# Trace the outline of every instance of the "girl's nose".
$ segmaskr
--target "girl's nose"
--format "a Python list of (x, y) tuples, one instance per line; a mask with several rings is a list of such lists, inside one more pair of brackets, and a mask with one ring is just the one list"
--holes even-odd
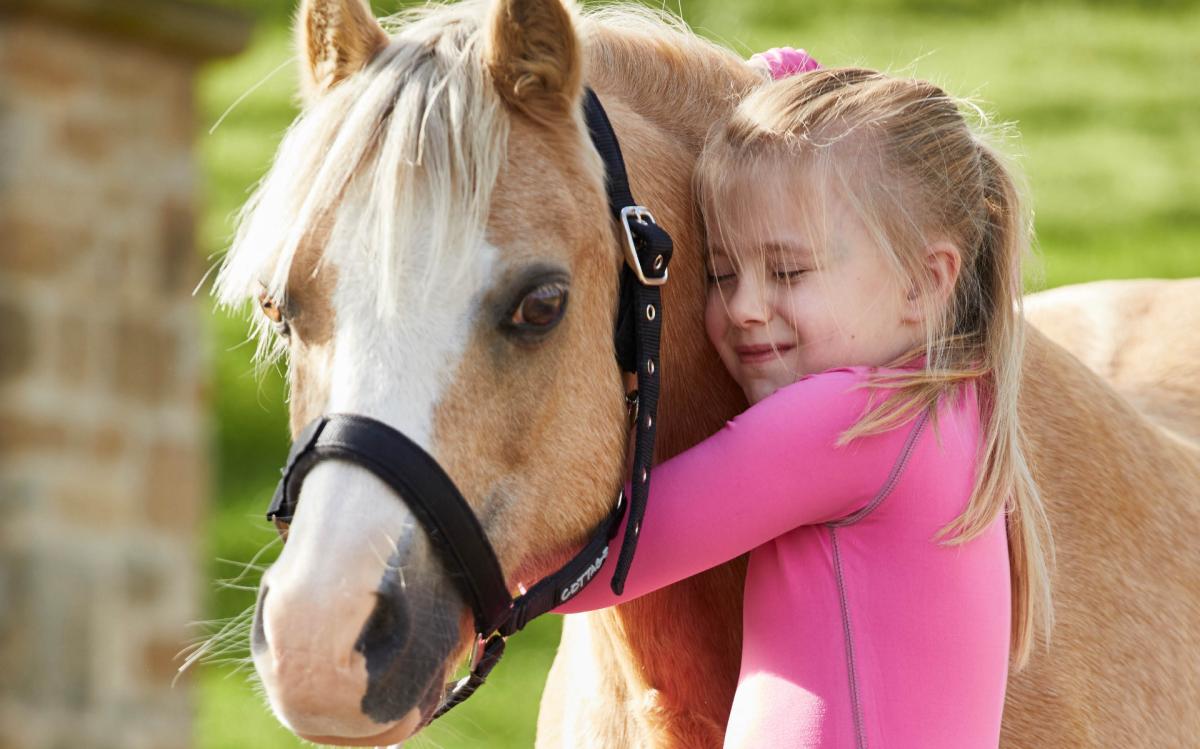
[(732, 322), (739, 327), (744, 327), (767, 322), (770, 318), (770, 308), (761, 279), (756, 278), (753, 273), (746, 273), (738, 276), (737, 283), (732, 295), (727, 299), (728, 313)]

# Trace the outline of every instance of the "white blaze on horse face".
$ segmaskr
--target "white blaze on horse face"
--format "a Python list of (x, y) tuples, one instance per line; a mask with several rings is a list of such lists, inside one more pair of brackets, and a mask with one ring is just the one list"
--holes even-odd
[[(381, 317), (377, 300), (378, 279), (365, 267), (356, 269), (357, 263), (339, 264), (338, 283), (333, 302), (336, 320), (326, 413), (355, 413), (377, 419), (400, 431), (430, 453), (435, 453), (433, 427), (436, 409), (452, 382), (467, 347), (486, 282), (491, 278), (500, 251), (486, 242), (474, 253), (466, 273), (456, 273), (457, 259), (442, 262), (432, 273), (433, 292), (422, 289), (426, 268), (417, 268), (399, 280), (398, 307)], [(323, 461), (309, 474), (302, 488), (297, 517), (304, 525), (290, 533), (280, 565), (312, 552), (326, 568), (337, 567), (339, 560), (330, 554), (351, 553), (372, 539), (385, 560), (392, 549), (378, 545), (395, 538), (413, 521), (402, 500), (369, 472), (339, 461)], [(350, 549), (331, 548), (327, 528), (344, 526), (350, 523), (357, 525), (358, 544), (353, 543), (356, 532), (347, 527)], [(320, 546), (306, 544), (302, 528), (315, 522), (320, 530)]]
[[(255, 657), (275, 710), (296, 732), (308, 735), (370, 736), (382, 728), (362, 714), (358, 705), (368, 684), (365, 659), (354, 647), (376, 603), (376, 593), (388, 565), (404, 555), (391, 556), (409, 532), (424, 533), (401, 499), (369, 471), (342, 461), (321, 461), (303, 483), (296, 515), (281, 555), (264, 579), (263, 626), (271, 657)], [(363, 414), (393, 426), (430, 453), (435, 453), (433, 428), (436, 411), (467, 349), (486, 282), (491, 278), (500, 251), (486, 243), (475, 250), (464, 274), (451, 267), (433, 269), (433, 293), (423, 294), (424, 268), (403, 278), (396, 308), (380, 314), (378, 277), (369, 272), (368, 259), (338, 258), (337, 286), (333, 300), (335, 323), (328, 373), (328, 400), (321, 412)], [(441, 265), (459, 265), (457, 256)], [(330, 710), (330, 699), (340, 702)]]

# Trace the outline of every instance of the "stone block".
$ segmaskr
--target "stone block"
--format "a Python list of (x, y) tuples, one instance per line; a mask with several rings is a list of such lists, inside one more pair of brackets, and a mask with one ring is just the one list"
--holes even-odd
[(120, 473), (112, 469), (101, 471), (92, 468), (88, 471), (67, 468), (53, 486), (50, 505), (54, 508), (57, 522), (98, 530), (117, 530), (132, 520), (136, 509), (131, 501), (128, 490), (119, 479)]
[(25, 308), (13, 301), (0, 298), (0, 318), (3, 322), (0, 326), (0, 383), (16, 378), (31, 368), (35, 353), (32, 332), (32, 323)]
[(116, 389), (119, 394), (147, 404), (157, 404), (163, 401), (170, 389), (176, 364), (176, 341), (174, 336), (151, 319), (142, 319), (128, 315), (117, 323), (115, 347), (117, 352), (116, 369)]
[(168, 568), (161, 557), (144, 554), (132, 553), (125, 559), (123, 584), (126, 598), (133, 606), (148, 607), (163, 599), (170, 576), (189, 573), (186, 568), (173, 570)]
[(37, 625), (32, 634), (32, 641), (27, 644), (33, 659), (32, 696), (37, 703), (79, 710), (92, 704), (95, 693), (94, 650), (103, 645), (96, 641), (93, 621), (100, 598), (106, 591), (93, 560), (66, 556), (63, 549), (37, 549), (29, 556), (34, 587), (31, 592), (33, 621)]
[[(31, 477), (16, 477), (0, 473), (0, 516), (5, 519), (5, 529), (14, 527), (21, 516), (25, 514), (31, 514), (38, 509), (38, 501), (41, 491), (39, 483)], [(0, 543), (3, 543), (3, 536), (0, 534)]]
[(162, 251), (161, 262), (161, 289), (177, 299), (187, 299), (183, 295), (189, 295), (200, 279), (198, 254), (195, 250), (195, 221), (193, 207), (181, 199), (169, 199), (163, 202), (161, 213)]
[(199, 447), (164, 441), (151, 446), (147, 466), (147, 472), (143, 497), (145, 515), (153, 527), (186, 538), (195, 538), (199, 532), (203, 506), (208, 490), (205, 452)]
[(12, 607), (0, 631), (0, 694), (29, 705), (74, 709), (81, 708), (90, 702), (93, 675), (91, 651), (96, 645), (92, 637), (92, 620), (96, 590), (96, 580), (86, 561), (64, 557), (62, 550), (24, 548), (8, 550), (0, 558)]
[(107, 425), (99, 428), (91, 435), (90, 448), (92, 458), (103, 463), (112, 463), (118, 461), (128, 450), (128, 436), (125, 431), (118, 427), (111, 425)]
[(64, 219), (62, 205), (53, 207), (43, 206), (37, 211), (21, 211), (19, 216), (14, 209), (7, 215), (0, 215), (0, 270), (22, 276), (41, 279), (57, 277), (70, 269), (78, 256), (91, 248), (93, 241), (87, 230)]
[(95, 385), (97, 364), (95, 348), (97, 344), (95, 337), (91, 334), (92, 322), (83, 315), (71, 312), (64, 315), (57, 325), (58, 331), (54, 367), (61, 382), (77, 389), (87, 389), (89, 385)]
[(8, 456), (18, 456), (38, 453), (60, 455), (67, 450), (71, 437), (70, 430), (51, 416), (33, 416), (15, 411), (0, 408), (0, 454)]
[(58, 124), (55, 145), (61, 149), (60, 157), (71, 158), (87, 163), (103, 162), (110, 158), (118, 147), (122, 134), (112, 131), (104, 121), (73, 113)]
[(32, 676), (33, 666), (29, 654), (33, 634), (36, 630), (36, 623), (31, 618), (31, 596), (33, 589), (31, 562), (28, 555), (21, 552), (0, 550), (0, 644), (0, 695), (18, 699), (29, 696), (24, 693)]
[(16, 23), (6, 23), (6, 27), (0, 27), (0, 67), (13, 83), (31, 93), (41, 92), (44, 96), (61, 97), (83, 88), (88, 81), (89, 67), (82, 65), (71, 55), (56, 54), (53, 50), (62, 48), (64, 34), (55, 31), (50, 25), (41, 22), (24, 20)]

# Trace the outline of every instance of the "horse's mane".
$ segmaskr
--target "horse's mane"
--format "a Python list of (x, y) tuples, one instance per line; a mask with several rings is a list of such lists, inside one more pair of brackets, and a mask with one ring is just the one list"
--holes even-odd
[(579, 25), (587, 53), (586, 82), (595, 88), (620, 91), (631, 110), (654, 121), (655, 126), (686, 140), (696, 147), (706, 134), (706, 118), (691, 119), (680, 117), (680, 113), (701, 110), (715, 99), (737, 100), (745, 94), (746, 65), (742, 59), (726, 48), (699, 36), (679, 17), (639, 5), (621, 4), (600, 6), (583, 12)]
[[(380, 307), (392, 308), (400, 274), (423, 273), (426, 280), (466, 269), (482, 244), (491, 195), (505, 157), (509, 118), (483, 66), (487, 2), (472, 1), (414, 8), (381, 21), (393, 38), (364, 71), (345, 80), (305, 109), (287, 130), (272, 166), (240, 213), (235, 239), (217, 278), (216, 293), (222, 304), (237, 305), (263, 291), (282, 302), (294, 261), (302, 252), (337, 260), (337, 266), (376, 277), (379, 284)], [(693, 34), (680, 19), (636, 5), (616, 5), (581, 12), (576, 21), (586, 52), (585, 77), (595, 87), (620, 90), (639, 112), (663, 111), (662, 127), (680, 129), (679, 104), (714, 96), (700, 81), (728, 79), (728, 75), (702, 75), (706, 68), (737, 63), (733, 54)], [(260, 330), (260, 354), (268, 352), (273, 337)], [(319, 274), (323, 263), (316, 261), (298, 266)], [(343, 202), (355, 210), (339, 210)]]

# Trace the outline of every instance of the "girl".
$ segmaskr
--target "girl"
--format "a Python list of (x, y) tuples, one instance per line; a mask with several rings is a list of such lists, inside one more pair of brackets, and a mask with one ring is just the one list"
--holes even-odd
[(957, 103), (934, 85), (859, 69), (812, 70), (762, 86), (711, 134), (698, 165), (697, 186), (710, 236), (706, 334), (752, 406), (707, 440), (655, 468), (636, 562), (620, 598), (613, 597), (605, 578), (557, 610), (573, 613), (623, 602), (748, 552), (741, 671), (725, 740), (726, 747), (996, 747), (1009, 661), (1019, 668), (1029, 657), (1036, 626), (1048, 626), (1047, 524), (1022, 451), (1017, 405), (1022, 345), (1020, 258), (1026, 244), (1026, 218), (1012, 178), (990, 148), (969, 130)]

